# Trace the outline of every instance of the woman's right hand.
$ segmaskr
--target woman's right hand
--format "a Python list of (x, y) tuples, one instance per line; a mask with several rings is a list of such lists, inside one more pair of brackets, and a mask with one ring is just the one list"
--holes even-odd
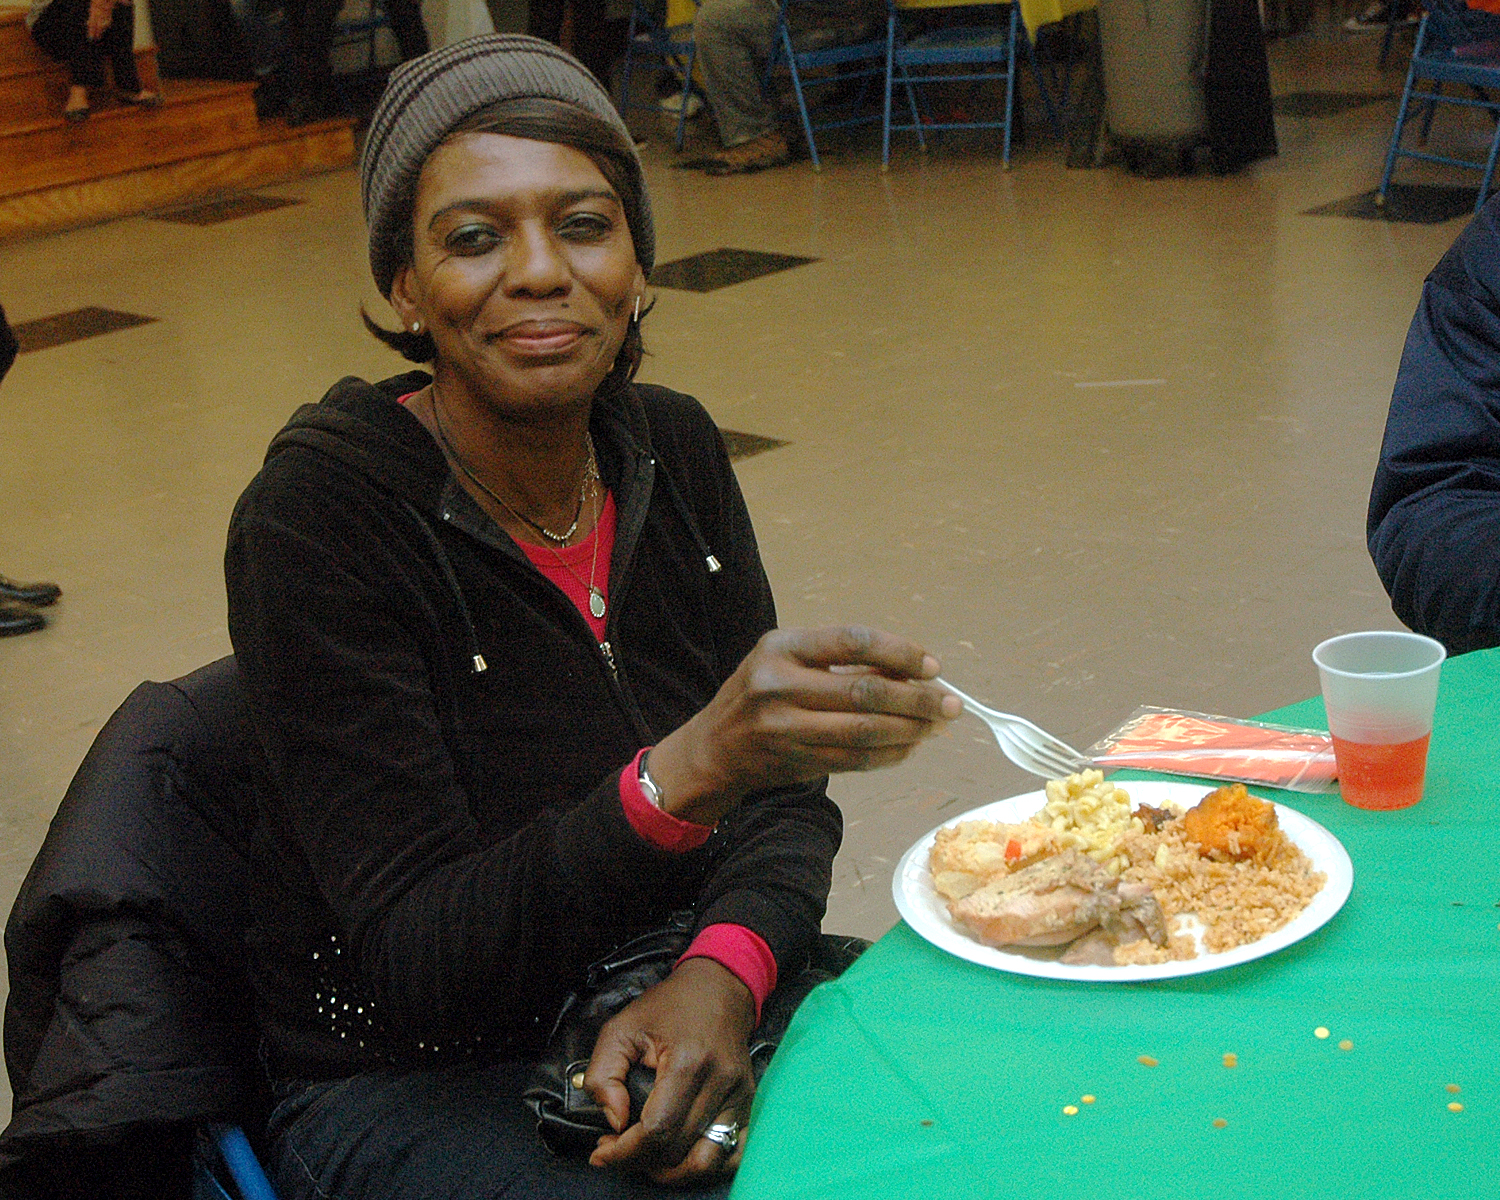
[(937, 660), (907, 639), (864, 627), (843, 626), (812, 629), (778, 629), (765, 634), (701, 712), (651, 750), (648, 766), (667, 812), (684, 820), (711, 827), (750, 791), (800, 783), (829, 773), (873, 769), (901, 762), (923, 741), (963, 712), (959, 699), (931, 681), (940, 672)]

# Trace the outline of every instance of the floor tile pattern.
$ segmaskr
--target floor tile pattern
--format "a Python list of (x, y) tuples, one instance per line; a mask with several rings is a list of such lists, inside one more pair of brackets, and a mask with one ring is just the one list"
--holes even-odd
[(817, 261), (813, 258), (748, 250), (721, 248), (658, 265), (653, 271), (650, 280), (651, 286), (705, 293)]
[(186, 208), (157, 214), (153, 219), (165, 222), (201, 226), (207, 226), (255, 215), (300, 203), (298, 199), (246, 193), (216, 200)]
[(19, 323), (13, 327), (21, 353), (46, 349), (97, 336), (154, 322), (157, 318), (91, 306)]
[(1437, 224), (1472, 215), (1478, 189), (1451, 186), (1391, 184), (1384, 207), (1376, 205), (1377, 189), (1306, 210), (1304, 215), (1332, 216), (1400, 223)]
[(721, 434), (725, 442), (731, 460), (741, 460), (789, 444), (782, 440), (721, 428)]

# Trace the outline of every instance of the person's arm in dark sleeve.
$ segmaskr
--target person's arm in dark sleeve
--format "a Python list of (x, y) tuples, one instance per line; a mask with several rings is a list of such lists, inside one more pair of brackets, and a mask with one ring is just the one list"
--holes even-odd
[[(802, 968), (820, 930), (832, 877), (832, 864), (842, 838), (842, 814), (827, 795), (827, 776), (800, 785), (751, 795), (723, 819), (715, 843), (716, 861), (698, 897), (698, 929), (717, 924), (743, 925), (761, 937), (773, 953), (780, 977), (789, 977)], [(710, 424), (703, 454), (712, 464), (712, 470), (692, 472), (691, 498), (732, 588), (715, 602), (723, 619), (720, 668), (724, 679), (777, 622), (774, 600), (760, 557), (750, 515), (720, 435)]]
[(1398, 617), (1412, 629), (1439, 639), (1452, 654), (1500, 644), (1500, 240), (1495, 227), (1500, 215), (1492, 203), (1475, 219), (1428, 278), (1405, 344), (1371, 496), (1367, 528), (1369, 550)]

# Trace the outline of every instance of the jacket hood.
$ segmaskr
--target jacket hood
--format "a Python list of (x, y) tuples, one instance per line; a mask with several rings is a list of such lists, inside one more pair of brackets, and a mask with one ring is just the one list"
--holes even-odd
[(292, 447), (308, 448), (340, 462), (394, 494), (429, 508), (434, 506), (449, 472), (442, 452), (417, 418), (396, 401), (402, 396), (426, 387), (432, 380), (426, 372), (411, 371), (374, 384), (349, 376), (334, 384), (319, 403), (300, 406), (270, 444), (265, 461)]

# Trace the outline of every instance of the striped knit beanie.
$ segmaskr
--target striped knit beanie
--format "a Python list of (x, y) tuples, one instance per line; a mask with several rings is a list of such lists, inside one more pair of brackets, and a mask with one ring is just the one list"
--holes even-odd
[(654, 262), (655, 238), (649, 203), (633, 141), (604, 87), (574, 58), (547, 41), (519, 34), (488, 34), (455, 43), (409, 61), (394, 70), (371, 119), (361, 159), (362, 197), (369, 233), (369, 263), (382, 295), (388, 297), (408, 242), (418, 179), (425, 161), (455, 126), (480, 108), (504, 100), (535, 97), (551, 99), (581, 108), (615, 127), (629, 152), (630, 180), (639, 199), (637, 220), (631, 226), (636, 258), (648, 276)]

